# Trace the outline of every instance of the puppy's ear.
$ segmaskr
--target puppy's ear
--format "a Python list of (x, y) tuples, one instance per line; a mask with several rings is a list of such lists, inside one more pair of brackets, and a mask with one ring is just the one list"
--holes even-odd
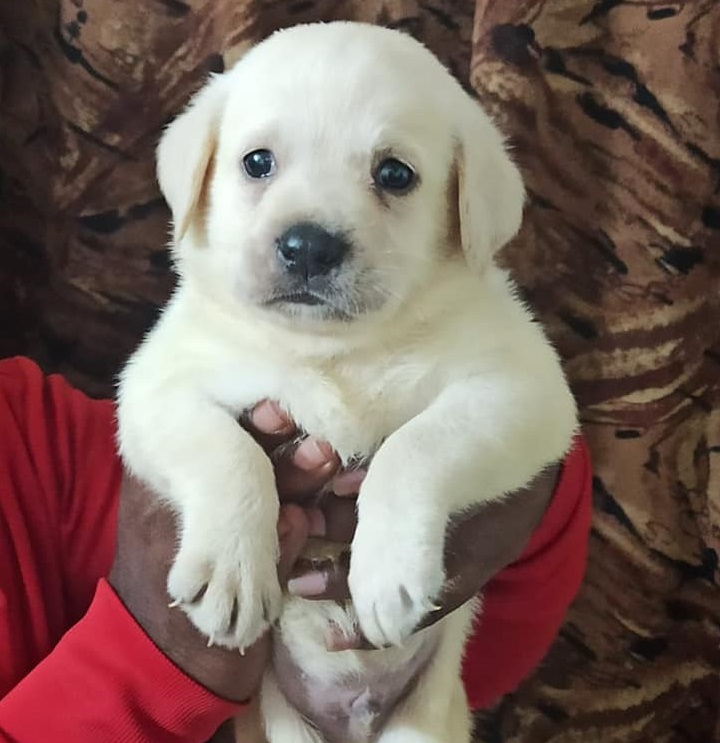
[(174, 226), (174, 235), (176, 243), (186, 234), (196, 214), (217, 145), (219, 125), (226, 97), (227, 85), (223, 75), (213, 77), (196, 95), (186, 109), (166, 129), (160, 141), (157, 152), (157, 175), (161, 190), (172, 211)]
[(474, 270), (481, 271), (495, 252), (510, 240), (518, 232), (522, 219), (525, 192), (521, 174), (508, 155), (502, 136), (490, 119), (475, 101), (463, 93), (461, 124), (457, 139), (455, 171), (457, 175), (458, 210), (461, 245), (467, 261)]

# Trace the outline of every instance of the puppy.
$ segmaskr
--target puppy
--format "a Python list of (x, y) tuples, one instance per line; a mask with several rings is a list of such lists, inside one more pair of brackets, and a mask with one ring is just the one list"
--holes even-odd
[[(555, 352), (518, 298), (509, 277), (493, 264), (492, 255), (519, 230), (524, 186), (493, 123), (429, 51), (405, 34), (360, 23), (305, 25), (279, 32), (254, 48), (228, 73), (214, 77), (164, 135), (158, 150), (158, 177), (174, 218), (173, 254), (180, 282), (159, 321), (122, 372), (119, 393), (119, 441), (124, 463), (177, 511), (181, 524), (178, 552), (168, 580), (168, 593), (214, 643), (244, 649), (274, 623), (277, 653), (260, 695), (265, 734), (271, 743), (335, 742), (432, 743), (470, 741), (470, 718), (460, 678), (461, 654), (474, 611), (472, 601), (422, 633), (412, 634), (444, 587), (443, 546), (451, 515), (519, 489), (568, 450), (576, 425), (576, 409)], [(283, 597), (276, 574), (278, 502), (271, 461), (237, 422), (238, 415), (263, 398), (277, 399), (306, 432), (333, 445), (344, 462), (373, 458), (360, 492), (349, 574), (352, 607)], [(324, 639), (330, 624), (351, 635), (358, 625), (368, 640), (386, 650), (326, 652)], [(287, 699), (277, 671), (290, 666), (300, 670), (310, 708), (299, 712)], [(390, 688), (391, 716), (379, 716), (374, 679)]]

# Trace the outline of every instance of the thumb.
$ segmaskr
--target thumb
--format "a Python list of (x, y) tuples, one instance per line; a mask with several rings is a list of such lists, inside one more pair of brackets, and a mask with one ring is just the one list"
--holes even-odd
[(300, 556), (305, 546), (311, 530), (311, 520), (306, 511), (298, 505), (290, 504), (281, 507), (278, 522), (278, 534), (280, 550), (280, 555), (278, 567), (278, 573), (281, 584), (285, 585), (297, 560)]

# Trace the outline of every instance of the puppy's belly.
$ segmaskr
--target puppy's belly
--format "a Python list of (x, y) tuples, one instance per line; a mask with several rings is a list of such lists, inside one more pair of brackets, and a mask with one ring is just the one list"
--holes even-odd
[(291, 598), (286, 605), (274, 643), (273, 665), (278, 684), (289, 703), (318, 729), (327, 743), (363, 743), (374, 739), (399, 703), (409, 695), (435, 655), (443, 629), (443, 622), (416, 634), (404, 647), (369, 651), (347, 650), (329, 653), (325, 647), (325, 638), (329, 630), (349, 636), (358, 631), (353, 609), (329, 602), (310, 602)]

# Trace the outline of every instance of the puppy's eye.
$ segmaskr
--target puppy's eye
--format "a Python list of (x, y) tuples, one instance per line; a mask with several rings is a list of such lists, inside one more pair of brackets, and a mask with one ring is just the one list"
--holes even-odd
[(415, 172), (406, 164), (395, 158), (388, 158), (379, 163), (374, 175), (375, 179), (378, 186), (385, 190), (400, 193), (408, 191), (414, 185), (416, 178)]
[(275, 167), (275, 162), (273, 154), (270, 150), (264, 149), (257, 149), (246, 154), (243, 159), (243, 164), (246, 174), (252, 178), (257, 179), (266, 178), (273, 174)]

